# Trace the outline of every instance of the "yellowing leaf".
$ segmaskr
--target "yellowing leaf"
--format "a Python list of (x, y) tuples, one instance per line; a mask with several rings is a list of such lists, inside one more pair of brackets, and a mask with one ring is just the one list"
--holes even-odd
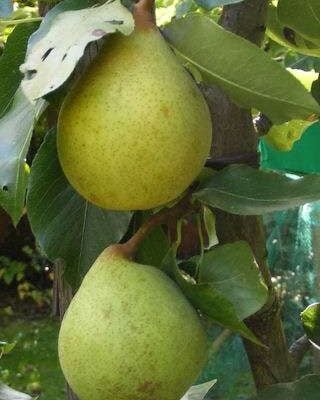
[(269, 132), (265, 137), (267, 143), (277, 150), (284, 151), (290, 151), (296, 141), (300, 140), (301, 136), (305, 131), (313, 122), (302, 120), (293, 120), (280, 125), (273, 125)]

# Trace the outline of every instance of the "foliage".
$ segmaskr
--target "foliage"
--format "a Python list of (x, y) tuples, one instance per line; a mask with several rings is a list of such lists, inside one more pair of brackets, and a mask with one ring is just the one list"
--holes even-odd
[[(242, 38), (225, 30), (208, 18), (196, 14), (192, 14), (184, 19), (176, 20), (167, 26), (164, 31), (166, 37), (184, 63), (190, 63), (200, 70), (203, 80), (207, 83), (217, 84), (235, 101), (244, 108), (257, 108), (265, 114), (276, 124), (280, 124), (292, 119), (305, 119), (313, 113), (318, 114), (320, 109), (318, 104), (294, 78), (260, 49)], [(233, 67), (238, 64), (242, 66), (235, 74), (235, 68)], [(221, 43), (228, 47), (228, 52), (224, 51), (225, 47), (221, 47)], [(198, 42), (202, 44), (199, 50)], [(193, 40), (186, 40), (190, 36)]]
[(314, 346), (320, 351), (320, 303), (314, 303), (305, 309), (301, 314), (302, 323), (306, 333), (309, 339)]
[(320, 375), (310, 375), (304, 377), (297, 381), (292, 383), (288, 383), (278, 384), (264, 390), (256, 397), (252, 400), (268, 400), (271, 398), (275, 400), (317, 400), (319, 392), (320, 386)]
[(41, 393), (42, 397), (48, 400), (61, 400), (65, 397), (63, 388), (64, 384), (62, 374), (59, 367), (56, 346), (58, 330), (58, 322), (49, 318), (31, 321), (27, 320), (10, 319), (6, 326), (0, 325), (1, 339), (7, 339), (11, 342), (17, 342), (14, 350), (0, 360), (0, 381), (14, 388), (19, 391), (35, 396)]
[(8, 258), (9, 257), (0, 256), (0, 284), (10, 286), (16, 288), (17, 297), (21, 301), (30, 300), (40, 309), (51, 304), (52, 296), (52, 289), (44, 287), (43, 283), (37, 287), (37, 282), (34, 276), (37, 276), (38, 280), (44, 279), (49, 285), (53, 280), (53, 275), (47, 264), (44, 264), (43, 258), (36, 251), (26, 246), (23, 250), (29, 260), (30, 261), (19, 261)]
[[(15, 1), (16, 10), (12, 13), (8, 5), (0, 10), (5, 19), (0, 20), (0, 41), (4, 50), (0, 59), (0, 93), (0, 203), (17, 225), (25, 210), (27, 191), (27, 211), (37, 240), (52, 262), (62, 258), (68, 280), (76, 288), (93, 261), (105, 246), (125, 240), (137, 231), (141, 223), (134, 212), (114, 212), (98, 209), (81, 198), (68, 183), (60, 167), (55, 148), (55, 128), (51, 129), (35, 157), (30, 171), (29, 147), (38, 120), (49, 104), (57, 112), (65, 94), (69, 89), (72, 80), (68, 80), (88, 43), (96, 39), (94, 33), (101, 37), (112, 28), (114, 22), (101, 25), (101, 16), (97, 9), (87, 8), (97, 2), (89, 0), (64, 0), (48, 14), (35, 34), (31, 35), (38, 27), (39, 20), (35, 1)], [(240, 3), (240, 0), (195, 0), (171, 1), (158, 1), (164, 35), (183, 64), (205, 83), (217, 85), (242, 107), (265, 114), (273, 125), (267, 138), (286, 151), (301, 136), (310, 122), (318, 119), (320, 112), (318, 89), (319, 81), (313, 84), (311, 93), (283, 67), (291, 67), (320, 71), (319, 6), (316, 0), (298, 0), (281, 0), (270, 3), (264, 51), (242, 38), (223, 29), (216, 23), (224, 5)], [(311, 175), (295, 180), (272, 171), (263, 171), (244, 166), (234, 165), (198, 181), (192, 189), (191, 201), (193, 213), (198, 222), (200, 254), (188, 260), (179, 259), (175, 247), (171, 247), (164, 230), (158, 229), (146, 238), (138, 253), (139, 258), (162, 269), (178, 283), (191, 302), (213, 321), (243, 335), (256, 343), (261, 344), (242, 320), (264, 306), (267, 294), (257, 270), (252, 252), (248, 246), (238, 243), (222, 246), (216, 242), (213, 208), (240, 215), (260, 215), (268, 212), (288, 209), (320, 198), (320, 175)], [(27, 278), (30, 269), (39, 272), (39, 264), (32, 265), (0, 257), (0, 280), (7, 285), (15, 284), (21, 300), (30, 298), (40, 306), (50, 301), (49, 293), (41, 294)], [(309, 387), (313, 397), (317, 384), (315, 377), (308, 377), (295, 383), (273, 387), (259, 398), (294, 395), (297, 399)], [(72, 16), (75, 27), (82, 18), (89, 23), (84, 30), (75, 30), (72, 35), (63, 28)], [(38, 391), (39, 372), (33, 368), (29, 384), (22, 385), (21, 390)], [(119, 26), (128, 34), (132, 29), (132, 19), (122, 18)], [(78, 49), (70, 63), (62, 62), (70, 47)], [(2, 368), (0, 378), (7, 382), (12, 378)], [(25, 58), (24, 79), (18, 68)], [(204, 246), (203, 230), (209, 238), (210, 245)], [(128, 16), (128, 11), (117, 2), (117, 7)], [(302, 315), (305, 325), (310, 309)], [(22, 365), (20, 373), (27, 374), (28, 368)], [(166, 209), (173, 209), (177, 204), (169, 204)], [(150, 219), (159, 209), (149, 212)], [(52, 73), (59, 65), (59, 74)], [(64, 46), (68, 37), (68, 50)], [(247, 280), (242, 276), (246, 270)], [(307, 325), (310, 333), (310, 320)]]

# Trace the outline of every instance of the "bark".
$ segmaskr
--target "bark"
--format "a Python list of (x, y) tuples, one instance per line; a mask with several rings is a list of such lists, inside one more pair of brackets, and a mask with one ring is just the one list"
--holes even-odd
[[(246, 240), (250, 245), (254, 253), (262, 275), (269, 290), (269, 297), (265, 306), (258, 313), (247, 319), (247, 325), (268, 348), (259, 347), (246, 340), (244, 342), (257, 389), (262, 389), (276, 383), (289, 381), (294, 379), (295, 373), (282, 327), (280, 303), (272, 286), (270, 273), (267, 263), (267, 255), (265, 245), (266, 240), (262, 222), (259, 217), (231, 215), (221, 211), (217, 211), (217, 232), (220, 243), (228, 243), (238, 240)], [(213, 136), (212, 159), (237, 158), (250, 154), (252, 159), (257, 159), (257, 152), (258, 136), (255, 131), (252, 119), (251, 112), (238, 108), (220, 89), (211, 87), (203, 89), (212, 114), (214, 129)], [(268, 0), (247, 0), (235, 5), (225, 6), (220, 22), (223, 27), (247, 39), (260, 46), (263, 40)]]
[[(63, 262), (57, 261), (54, 266), (55, 266), (54, 274), (55, 274), (54, 278), (53, 297), (53, 315), (58, 316), (62, 322), (62, 320), (64, 315), (73, 297), (73, 293), (72, 289), (65, 280), (63, 275), (63, 271), (64, 267)], [(68, 400), (78, 400), (77, 396), (74, 394), (68, 384), (66, 382), (66, 394)]]

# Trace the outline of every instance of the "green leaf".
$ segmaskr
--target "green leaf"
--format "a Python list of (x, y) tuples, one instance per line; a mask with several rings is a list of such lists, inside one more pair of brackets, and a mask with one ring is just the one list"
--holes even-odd
[(253, 398), (252, 400), (314, 400), (319, 400), (320, 386), (320, 375), (308, 375), (294, 382), (288, 383), (282, 383), (273, 385), (267, 389), (263, 390), (258, 396)]
[(319, 0), (280, 0), (278, 4), (278, 16), (281, 23), (286, 26), (296, 31), (304, 37), (311, 41), (320, 45), (320, 4)]
[(311, 202), (316, 201), (320, 199), (320, 175), (310, 175), (297, 179), (293, 179), (281, 174), (271, 171), (258, 170), (244, 165), (233, 165), (215, 174), (208, 183), (206, 187), (193, 194), (194, 198), (198, 199), (203, 203), (223, 210), (233, 214), (246, 215), (260, 215), (265, 213), (293, 208)]
[(16, 342), (11, 343), (5, 342), (0, 341), (0, 359), (2, 355), (7, 354), (13, 350), (16, 345)]
[(176, 248), (171, 248), (162, 262), (161, 269), (169, 275), (172, 279), (176, 281), (185, 295), (193, 306), (210, 319), (220, 325), (232, 331), (240, 334), (244, 337), (259, 345), (261, 345), (260, 341), (255, 336), (247, 327), (244, 322), (239, 319), (232, 303), (211, 284), (207, 283), (195, 283), (190, 277), (183, 275), (178, 267), (176, 259)]
[(314, 81), (311, 88), (311, 92), (313, 96), (320, 105), (320, 78), (317, 79), (319, 80)]
[(238, 316), (241, 320), (255, 313), (267, 302), (268, 290), (262, 280), (250, 246), (246, 242), (240, 241), (231, 244), (221, 245), (205, 253), (200, 268), (199, 283), (210, 283), (213, 288), (225, 296), (233, 305)]
[(320, 57), (320, 46), (314, 43), (309, 41), (303, 37), (298, 33), (290, 28), (287, 27), (282, 24), (281, 23), (278, 18), (277, 8), (270, 4), (268, 9), (267, 28), (266, 32), (269, 37), (276, 42), (285, 47), (287, 47), (297, 52), (310, 56)]
[(0, 59), (0, 118), (8, 110), (12, 102), (13, 98), (22, 78), (22, 75), (19, 70), (19, 66), (23, 63), (27, 47), (28, 38), (37, 28), (39, 24), (37, 23), (28, 23), (17, 26), (9, 36), (3, 53)]
[(0, 59), (0, 118), (0, 161), (0, 204), (7, 212), (11, 217), (15, 226), (19, 221), (23, 212), (28, 174), (28, 167), (25, 162), (26, 157), (32, 133), (32, 129), (34, 122), (43, 110), (44, 103), (41, 99), (39, 102), (29, 102), (24, 95), (18, 88), (21, 81), (22, 75), (18, 69), (24, 60), (29, 36), (35, 31), (39, 24), (37, 23), (20, 24), (9, 37), (3, 54)]
[[(170, 246), (169, 241), (166, 235), (161, 227), (156, 227), (145, 239), (141, 244), (136, 255), (136, 261), (141, 264), (150, 265), (157, 267), (161, 265), (163, 259), (167, 253)], [(147, 212), (143, 214), (147, 217), (151, 214)]]
[(304, 329), (310, 341), (320, 349), (320, 303), (315, 303), (306, 308), (301, 314), (301, 318)]
[(13, 103), (9, 111), (0, 120), (0, 204), (7, 212), (11, 217), (15, 225), (18, 223), (22, 215), (25, 202), (25, 198), (29, 169), (26, 163), (26, 158), (33, 130), (33, 126), (34, 122), (42, 112), (45, 106), (44, 100), (39, 100), (36, 102), (30, 102), (24, 95), (20, 89), (18, 89), (15, 96)]
[(17, 391), (5, 385), (0, 383), (0, 400), (32, 400), (32, 397), (28, 395)]
[(104, 248), (113, 243), (119, 242), (127, 231), (132, 216), (132, 212), (116, 212), (101, 209), (89, 203), (74, 191), (64, 176), (58, 160), (56, 149), (56, 131), (50, 131), (33, 162), (30, 178), (27, 202), (28, 214), (32, 229), (38, 242), (50, 260), (64, 259), (66, 268), (65, 274), (71, 285), (76, 286)]
[(275, 123), (279, 124), (292, 119), (305, 119), (314, 114), (320, 114), (320, 107), (313, 98), (301, 84), (278, 63), (274, 61), (263, 51), (248, 41), (232, 33), (227, 31), (205, 16), (198, 14), (193, 14), (183, 19), (175, 20), (164, 29), (165, 35), (177, 53), (185, 63), (194, 64), (202, 74), (204, 81), (218, 85), (235, 101), (244, 108), (256, 108), (265, 114)]

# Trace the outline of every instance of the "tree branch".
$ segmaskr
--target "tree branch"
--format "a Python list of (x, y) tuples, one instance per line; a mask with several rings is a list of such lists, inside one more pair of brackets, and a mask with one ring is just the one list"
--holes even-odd
[[(292, 363), (282, 325), (279, 300), (272, 286), (271, 276), (267, 261), (267, 254), (265, 244), (266, 238), (261, 218), (253, 216), (237, 216), (216, 210), (217, 235), (221, 244), (241, 240), (247, 241), (253, 250), (260, 271), (269, 290), (269, 295), (266, 305), (257, 313), (246, 320), (247, 325), (268, 348), (257, 346), (248, 341), (244, 340), (245, 347), (247, 352), (256, 385), (259, 390), (277, 383), (289, 381), (295, 378), (295, 372), (292, 367)], [(251, 112), (240, 108), (220, 89), (216, 87), (208, 87), (203, 90), (208, 101), (214, 123), (214, 131), (211, 157), (213, 161), (223, 159), (233, 159), (239, 155), (248, 154), (256, 154), (259, 137), (254, 127)], [(267, 14), (268, 0), (246, 0), (240, 3), (224, 7), (220, 23), (225, 28), (247, 39), (260, 46), (264, 36), (264, 28)]]
[(125, 243), (117, 245), (126, 256), (130, 258), (133, 258), (143, 240), (148, 236), (149, 232), (157, 226), (162, 225), (168, 225), (172, 224), (172, 221), (176, 221), (193, 213), (198, 211), (201, 206), (192, 202), (192, 193), (190, 192), (171, 208), (167, 208), (162, 210), (158, 213), (153, 215), (145, 221), (142, 225), (132, 237)]

